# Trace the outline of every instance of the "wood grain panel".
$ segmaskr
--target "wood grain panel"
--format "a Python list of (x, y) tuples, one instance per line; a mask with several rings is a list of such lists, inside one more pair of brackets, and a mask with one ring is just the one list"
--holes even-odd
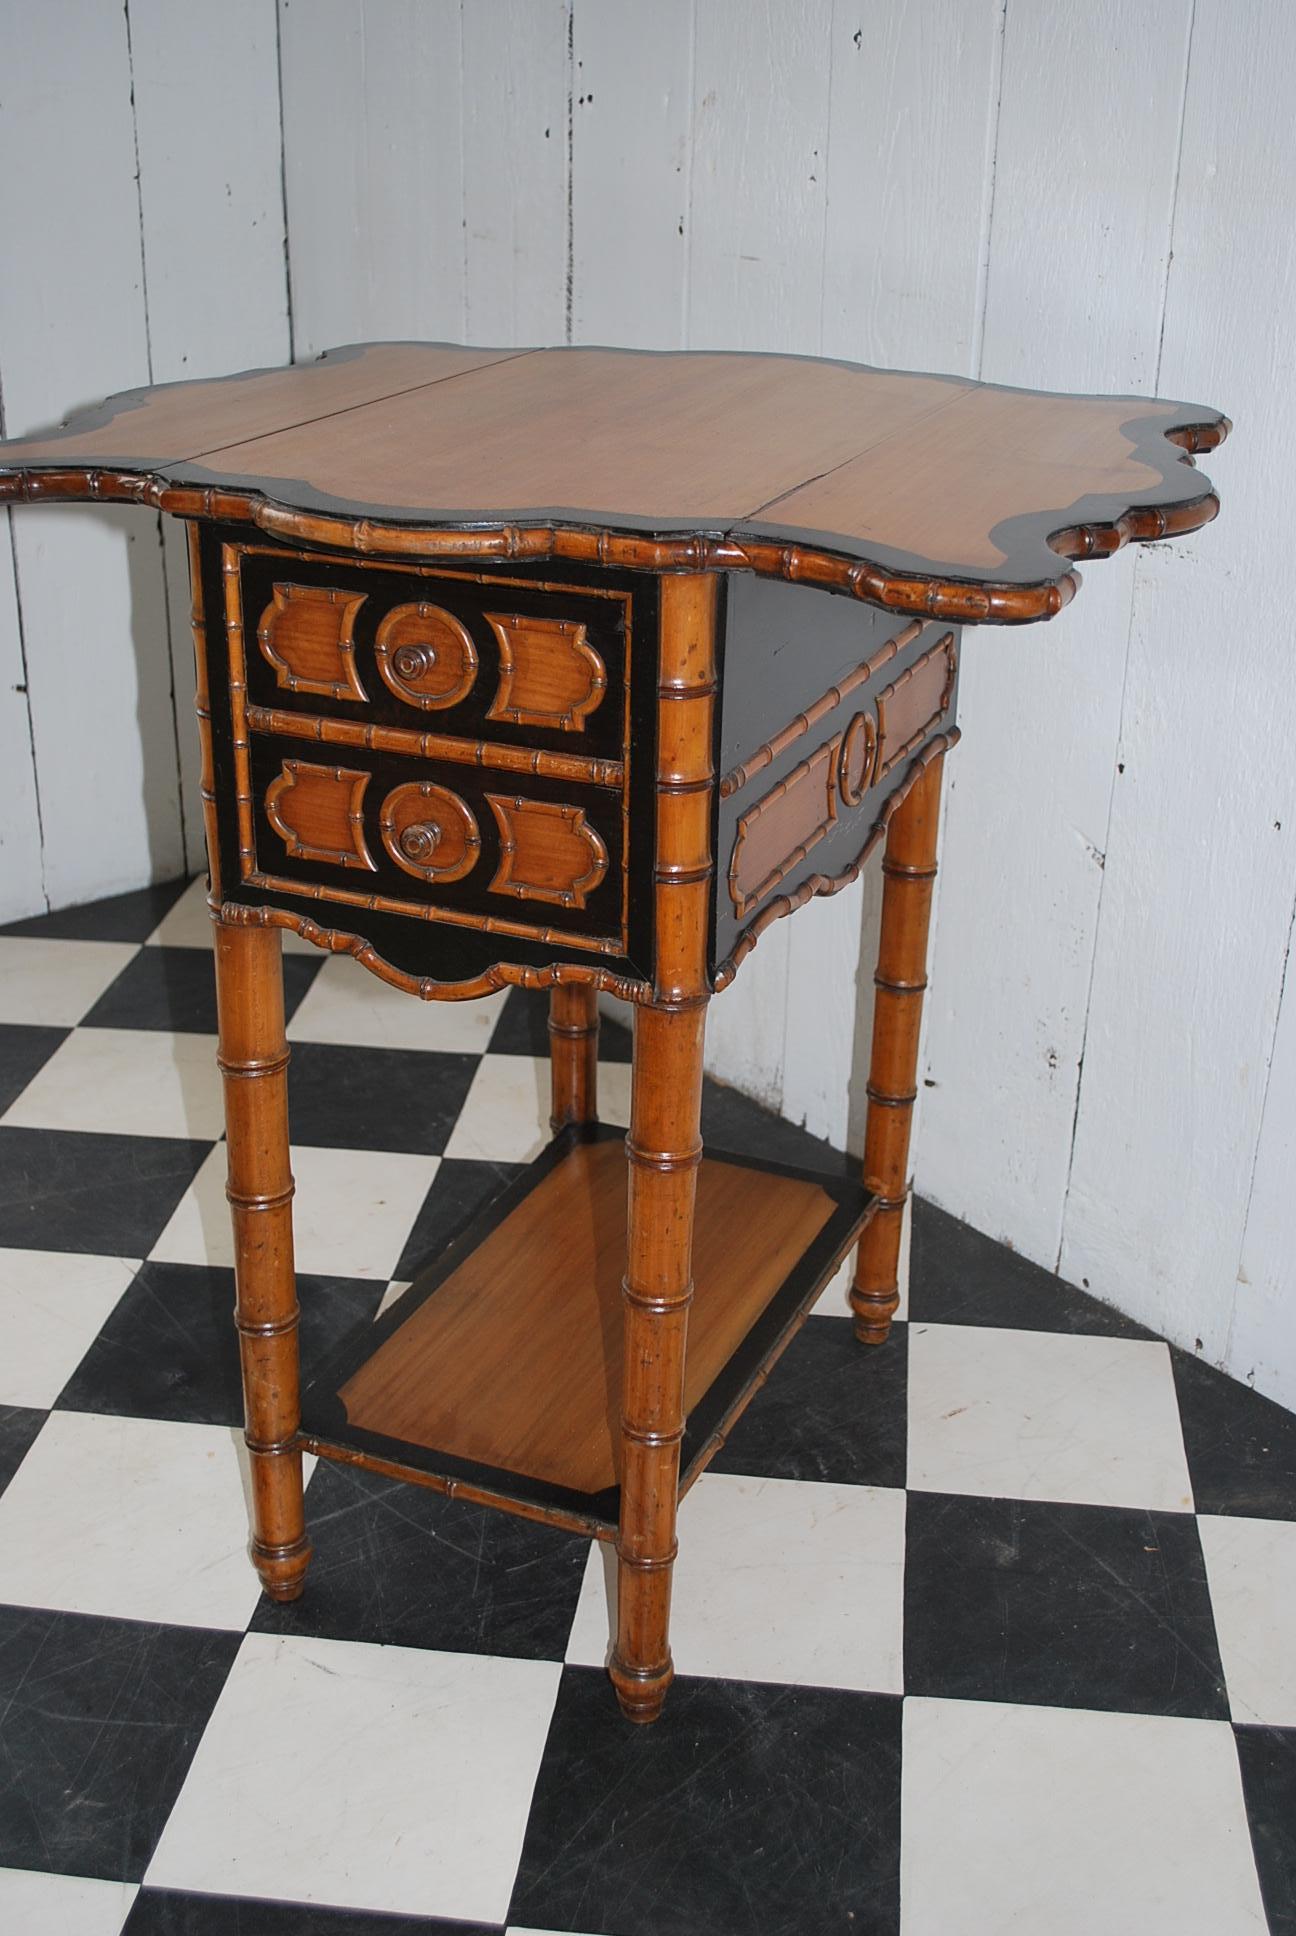
[(127, 454), (130, 464), (149, 466), (212, 451), (251, 436), (263, 437), (271, 424), (301, 429), (376, 400), (393, 397), (516, 355), (514, 351), (419, 343), (375, 343), (332, 349), (313, 362), (196, 381), (123, 392), (87, 409), (72, 413), (58, 431), (19, 443), (17, 452), (34, 457), (39, 452), (56, 462), (71, 448), (95, 462)]
[(516, 796), (486, 795), (499, 828), (501, 851), (500, 865), (491, 884), (491, 892), (579, 909), (606, 875), (609, 857), (606, 845), (581, 807)]
[[(676, 355), (570, 349), (531, 351), (317, 421), (167, 463), (79, 454), (74, 435), (0, 452), (0, 497), (31, 499), (118, 495), (186, 514), (241, 516), (281, 535), (368, 550), (477, 550), (513, 558), (557, 553), (641, 568), (739, 568), (826, 585), (912, 612), (1021, 621), (1057, 612), (1079, 583), (1065, 561), (1196, 528), (1219, 509), (1211, 487), (1174, 446), (1214, 447), (1228, 424), (1205, 407), (1107, 397), (1081, 398), (971, 386), (960, 380), (797, 358), (715, 353)], [(124, 436), (147, 406), (139, 400), (121, 416)]]
[(886, 776), (936, 727), (948, 709), (954, 684), (956, 665), (953, 633), (946, 633), (942, 639), (877, 696), (878, 780)]
[[(621, 1281), (626, 1257), (626, 1163), (619, 1139), (577, 1147), (341, 1388), (348, 1419), (358, 1428), (592, 1494), (617, 1483), (622, 1341)], [(686, 1409), (704, 1393), (835, 1207), (827, 1192), (797, 1180), (705, 1156), (700, 1169), (685, 1394)]]
[(266, 816), (293, 858), (323, 862), (344, 868), (374, 871), (374, 862), (367, 848), (363, 827), (363, 800), (370, 776), (365, 772), (339, 767), (326, 767), (286, 758), (281, 773), (267, 788), (264, 804)]
[(588, 640), (584, 623), (556, 618), (488, 613), (486, 619), (497, 640), (500, 657), (499, 687), (487, 717), (517, 724), (572, 731), (583, 731), (586, 717), (598, 708), (607, 688), (607, 668)]
[(256, 633), (261, 652), (274, 669), (281, 688), (364, 703), (367, 696), (357, 674), (355, 663), (354, 623), (365, 595), (344, 593), (322, 587), (283, 583), (275, 585), (272, 602), (263, 610)]
[(790, 867), (806, 855), (831, 826), (837, 815), (837, 759), (841, 739), (835, 738), (819, 747), (740, 818), (728, 874), (731, 897), (740, 918), (778, 884)]
[(453, 517), (471, 510), (564, 506), (668, 525), (702, 519), (720, 528), (821, 470), (837, 466), (875, 442), (948, 405), (961, 387), (951, 380), (920, 375), (866, 379), (858, 368), (806, 359), (714, 354), (666, 355), (574, 348), (531, 352), (494, 365), (492, 373), (422, 388), (349, 414), (344, 423), (308, 424), (206, 453), (212, 472), (308, 482), (319, 495), (340, 502), (407, 507)]

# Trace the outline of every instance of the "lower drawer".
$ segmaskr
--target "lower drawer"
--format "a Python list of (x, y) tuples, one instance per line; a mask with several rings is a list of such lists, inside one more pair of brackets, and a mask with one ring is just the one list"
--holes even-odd
[(344, 907), (361, 907), (457, 925), (535, 936), (559, 934), (574, 947), (621, 954), (626, 948), (625, 817), (621, 788), (396, 754), (257, 731), (253, 723), (248, 738), (240, 845), (243, 880), (251, 887), (292, 892)]

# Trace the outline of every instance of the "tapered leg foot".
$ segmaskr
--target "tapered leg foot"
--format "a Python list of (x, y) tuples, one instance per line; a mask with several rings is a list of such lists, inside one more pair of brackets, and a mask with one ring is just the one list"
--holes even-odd
[(631, 1671), (624, 1667), (614, 1655), (609, 1671), (621, 1711), (626, 1719), (637, 1724), (646, 1725), (656, 1721), (662, 1712), (666, 1695), (674, 1676), (673, 1664), (668, 1661), (664, 1669)]
[(309, 1539), (304, 1536), (284, 1546), (271, 1546), (254, 1537), (249, 1542), (249, 1554), (267, 1597), (278, 1603), (287, 1603), (302, 1597), (312, 1549)]
[(857, 1309), (854, 1324), (854, 1335), (861, 1344), (879, 1346), (886, 1343), (890, 1334), (891, 1323), (899, 1301), (896, 1297), (891, 1299), (885, 1309), (880, 1309), (876, 1315), (860, 1315)]

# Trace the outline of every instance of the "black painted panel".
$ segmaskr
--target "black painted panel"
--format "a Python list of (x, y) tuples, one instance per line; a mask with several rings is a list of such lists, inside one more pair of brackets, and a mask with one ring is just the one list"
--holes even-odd
[[(881, 611), (832, 593), (734, 574), (730, 581), (720, 742), (721, 775), (745, 761), (841, 679), (878, 653), (912, 623), (905, 615)], [(724, 963), (749, 921), (778, 896), (791, 894), (813, 873), (830, 878), (844, 871), (859, 855), (888, 795), (903, 778), (909, 761), (898, 764), (849, 809), (838, 799), (838, 819), (805, 859), (739, 918), (729, 889), (728, 870), (741, 819), (817, 749), (843, 731), (857, 712), (875, 712), (877, 696), (951, 632), (958, 647), (959, 628), (932, 621), (877, 672), (718, 806), (716, 834), (717, 873), (712, 951), (712, 968)], [(935, 731), (949, 731), (957, 714), (957, 678), (948, 708)]]

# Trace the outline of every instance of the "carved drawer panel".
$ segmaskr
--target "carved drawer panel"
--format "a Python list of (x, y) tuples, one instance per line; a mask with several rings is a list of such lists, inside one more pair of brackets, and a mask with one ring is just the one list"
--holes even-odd
[(737, 616), (770, 672), (755, 699), (745, 692), (740, 711), (727, 709), (722, 729), (722, 771), (717, 853), (722, 873), (715, 909), (713, 960), (718, 970), (742, 945), (743, 935), (809, 894), (851, 879), (893, 793), (925, 746), (954, 729), (958, 636), (950, 627), (852, 607), (842, 600), (798, 591), (792, 604), (781, 587), (732, 586), (730, 622)]
[(361, 910), (570, 945), (576, 951), (623, 957), (628, 948), (629, 908), (626, 859), (630, 804), (630, 595), (592, 583), (563, 585), (526, 578), (315, 555), (270, 545), (226, 544), (222, 549), (239, 880), (248, 889), (333, 905), (340, 926)]

